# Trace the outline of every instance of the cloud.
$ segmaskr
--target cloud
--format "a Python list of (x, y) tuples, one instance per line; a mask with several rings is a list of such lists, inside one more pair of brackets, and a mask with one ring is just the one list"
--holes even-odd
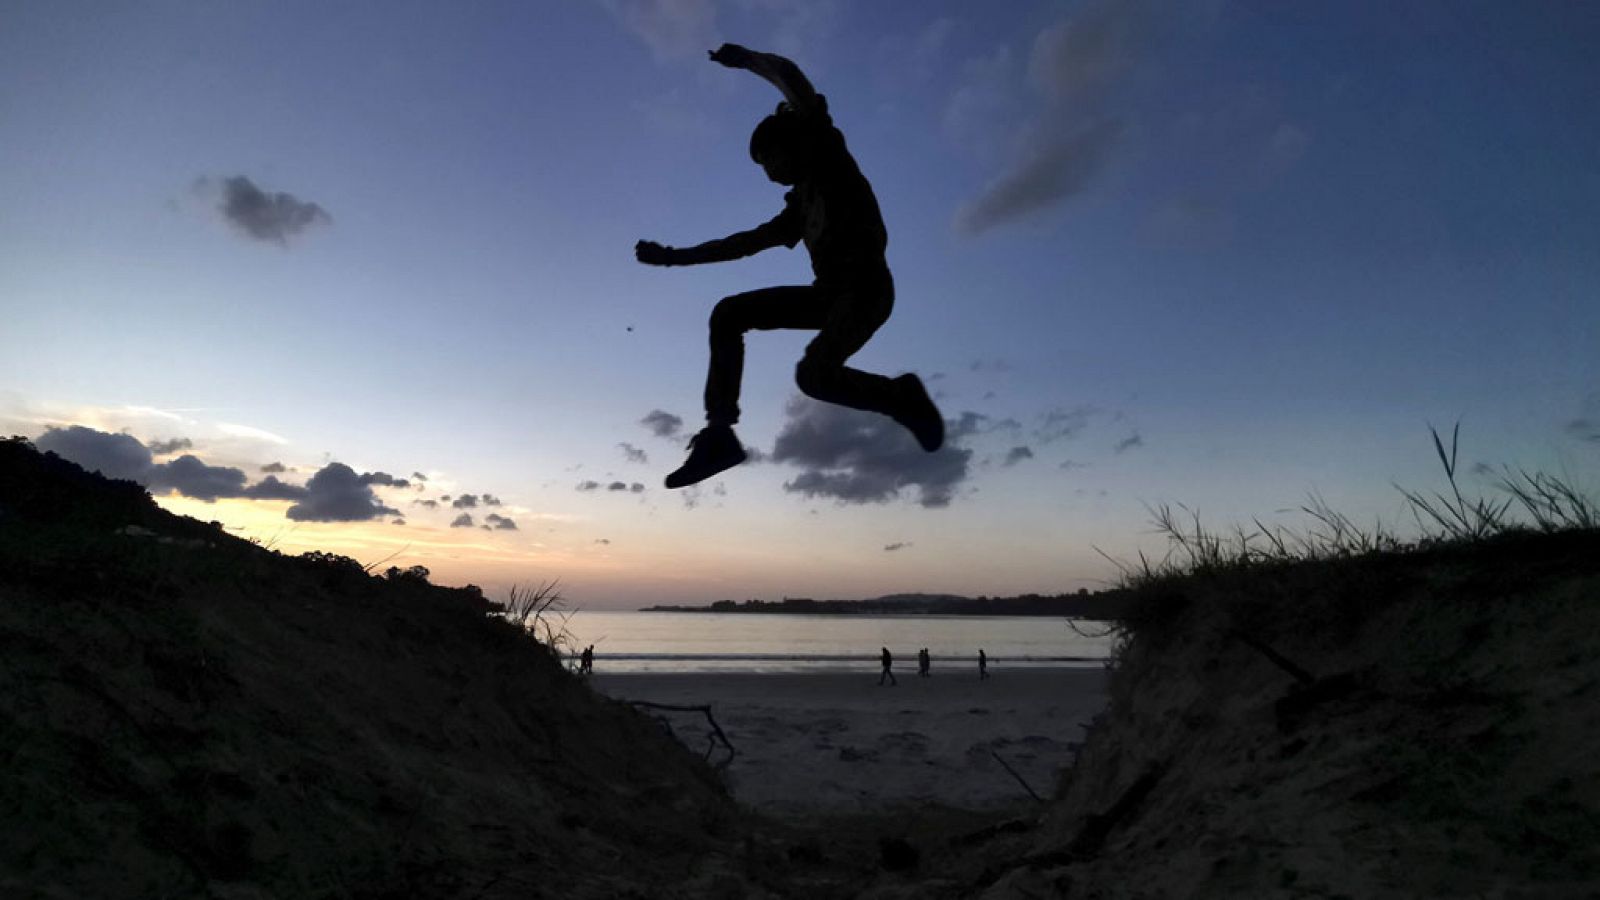
[(430, 499), (424, 499), (422, 500), (414, 500), (413, 505), (421, 506), (430, 509), (436, 509), (439, 505), (438, 501)]
[(491, 512), (486, 518), (486, 527), (496, 530), (517, 530), (517, 524), (511, 519)]
[(769, 456), (773, 462), (795, 466), (802, 470), (783, 489), (809, 497), (831, 497), (848, 504), (887, 503), (906, 490), (916, 489), (920, 505), (931, 508), (947, 506), (956, 487), (967, 478), (972, 450), (958, 446), (982, 416), (964, 417), (948, 429), (946, 446), (934, 454), (925, 453), (902, 427), (885, 417), (822, 403), (800, 396), (787, 405), (787, 419)]
[[(288, 239), (298, 235), (319, 222), (331, 222), (331, 216), (316, 203), (302, 201), (287, 192), (268, 193), (259, 188), (247, 177), (240, 175), (223, 179), (220, 186), (221, 193), (218, 208), (228, 222), (243, 234), (253, 239), (285, 245)], [(209, 179), (202, 179), (199, 184), (202, 190), (211, 190)]]
[(683, 426), (683, 420), (679, 417), (658, 409), (651, 411), (639, 421), (658, 438), (673, 438), (679, 435)]
[(628, 490), (628, 486), (625, 482), (619, 481), (614, 481), (607, 485), (607, 490), (613, 492)]
[(153, 455), (168, 455), (183, 450), (192, 449), (193, 441), (187, 438), (176, 438), (166, 441), (159, 441), (151, 442), (146, 445)]
[(893, 552), (913, 546), (911, 542), (895, 542), (884, 546), (883, 549), (886, 552)]
[(382, 471), (362, 474), (361, 479), (364, 484), (405, 488), (410, 486), (406, 479), (395, 478)]
[(586, 480), (579, 483), (575, 488), (580, 492), (591, 492), (603, 487), (599, 482), (592, 480)]
[(1144, 442), (1140, 434), (1135, 432), (1129, 436), (1119, 441), (1114, 445), (1113, 450), (1115, 454), (1121, 454), (1131, 449), (1143, 446)]
[(607, 538), (598, 538), (593, 541), (597, 544), (609, 545), (613, 542)]
[(274, 475), (269, 475), (260, 482), (245, 489), (243, 496), (255, 499), (286, 500), (303, 500), (310, 494), (304, 486), (289, 484), (281, 481)]
[(1067, 459), (1060, 463), (1058, 468), (1065, 471), (1069, 471), (1077, 469), (1087, 468), (1090, 464), (1077, 461), (1071, 459)]
[(1124, 131), (1125, 110), (1112, 110), (1112, 102), (1137, 66), (1157, 19), (1157, 7), (1146, 0), (1102, 0), (1042, 29), (1035, 37), (1028, 62), (1028, 77), (1043, 102), (1031, 121), (1019, 131), (1011, 164), (959, 210), (954, 223), (959, 233), (974, 236), (1002, 224), (1043, 213), (1081, 192), (1108, 163), (1112, 149)]
[(716, 10), (713, 0), (600, 0), (600, 5), (628, 31), (647, 45), (658, 62), (699, 58), (717, 45)]
[(485, 506), (492, 507), (498, 507), (504, 504), (498, 497), (485, 493), (480, 496), (481, 501)]
[(1582, 441), (1594, 443), (1600, 443), (1600, 421), (1584, 417), (1579, 417), (1568, 422), (1565, 427), (1565, 431), (1571, 436)]
[(262, 466), (259, 470), (263, 473), (274, 474), (281, 474), (287, 471), (287, 467), (280, 462), (276, 461)]
[(350, 467), (342, 463), (332, 462), (325, 466), (311, 477), (305, 485), (306, 495), (286, 512), (288, 518), (295, 521), (338, 522), (371, 520), (386, 515), (398, 515), (399, 511), (385, 506), (378, 501), (370, 485)]
[(960, 234), (975, 236), (998, 225), (1049, 210), (1083, 189), (1106, 162), (1111, 148), (1121, 132), (1121, 124), (1109, 120), (1093, 124), (1069, 136), (1046, 140), (1031, 138), (1023, 158), (1011, 169), (991, 181), (977, 198), (962, 207), (957, 213), (955, 227)]
[(411, 478), (413, 481), (425, 483), (428, 479), (423, 473), (413, 471)]
[(470, 528), (474, 526), (474, 522), (472, 516), (467, 513), (462, 513), (451, 522), (451, 528)]
[(1030, 448), (1026, 446), (1015, 446), (1008, 451), (1003, 463), (1004, 466), (1009, 467), (1013, 466), (1022, 461), (1033, 458), (1034, 454)]
[(648, 457), (646, 451), (626, 442), (617, 443), (617, 447), (622, 450), (627, 460), (633, 463), (644, 464), (648, 464)]
[(90, 471), (96, 471), (108, 478), (134, 481), (144, 485), (154, 464), (150, 451), (138, 439), (126, 434), (110, 434), (86, 427), (74, 425), (67, 428), (50, 428), (34, 441), (36, 448), (44, 452), (52, 452)]
[(469, 494), (464, 494), (457, 497), (451, 504), (453, 508), (460, 509), (473, 509), (478, 507), (478, 496)]
[(1042, 414), (1039, 425), (1034, 432), (1034, 436), (1040, 443), (1049, 444), (1059, 440), (1073, 438), (1082, 432), (1094, 418), (1104, 414), (1104, 411), (1094, 406), (1081, 405), (1068, 409), (1054, 409)]
[(245, 496), (246, 474), (238, 468), (209, 466), (195, 456), (186, 454), (169, 463), (153, 466), (147, 480), (147, 485), (153, 493), (174, 490), (185, 496), (209, 502), (219, 499)]

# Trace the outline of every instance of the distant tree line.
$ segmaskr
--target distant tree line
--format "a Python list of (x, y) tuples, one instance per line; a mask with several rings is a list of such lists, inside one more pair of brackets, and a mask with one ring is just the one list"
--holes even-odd
[(843, 615), (892, 614), (1001, 616), (1043, 616), (1105, 619), (1118, 618), (1127, 604), (1127, 591), (1119, 589), (1091, 592), (1081, 588), (1078, 592), (1052, 595), (1028, 594), (1006, 597), (935, 595), (898, 595), (862, 600), (818, 600), (802, 597), (785, 597), (774, 602), (755, 598), (742, 601), (722, 600), (706, 606), (683, 606), (665, 605), (648, 607), (643, 611), (699, 613), (750, 613)]

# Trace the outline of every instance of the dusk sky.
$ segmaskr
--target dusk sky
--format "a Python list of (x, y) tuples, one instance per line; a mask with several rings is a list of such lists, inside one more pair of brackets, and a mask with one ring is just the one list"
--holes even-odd
[[(162, 505), (293, 553), (313, 549), (431, 569), (436, 582), (487, 587), (560, 579), (572, 605), (594, 609), (755, 597), (857, 598), (907, 590), (991, 595), (1101, 588), (1141, 549), (1160, 554), (1147, 506), (1185, 503), (1218, 527), (1261, 520), (1304, 528), (1295, 509), (1313, 492), (1360, 523), (1413, 527), (1396, 487), (1444, 488), (1427, 428), (1461, 426), (1464, 486), (1491, 491), (1485, 467), (1522, 466), (1600, 488), (1600, 3), (1432, 2), (820, 2), (816, 0), (613, 0), (509, 3), (0, 2), (0, 431), (149, 487)], [(925, 455), (889, 420), (801, 399), (792, 377), (809, 332), (751, 334), (739, 436), (764, 457), (683, 492), (660, 486), (701, 423), (707, 316), (722, 295), (812, 278), (804, 247), (714, 266), (654, 269), (633, 261), (636, 239), (684, 246), (758, 225), (782, 208), (783, 194), (748, 158), (749, 131), (781, 98), (769, 84), (706, 59), (723, 40), (790, 56), (825, 96), (885, 214), (896, 312), (852, 363), (882, 373), (920, 372), (951, 422), (947, 448)]]

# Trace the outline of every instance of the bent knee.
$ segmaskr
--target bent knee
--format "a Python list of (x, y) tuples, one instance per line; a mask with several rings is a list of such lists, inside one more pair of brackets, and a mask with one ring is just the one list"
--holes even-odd
[(807, 355), (795, 367), (795, 382), (802, 392), (810, 396), (820, 398), (827, 392), (828, 385), (833, 381), (839, 367)]
[(709, 318), (709, 328), (715, 332), (732, 332), (741, 333), (747, 329), (740, 311), (740, 306), (735, 295), (722, 299), (714, 306)]

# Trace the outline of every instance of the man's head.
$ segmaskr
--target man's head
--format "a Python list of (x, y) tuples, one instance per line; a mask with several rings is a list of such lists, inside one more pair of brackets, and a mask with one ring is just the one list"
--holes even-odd
[(750, 139), (750, 155), (755, 162), (763, 167), (771, 181), (790, 186), (796, 184), (804, 177), (809, 156), (807, 135), (803, 126), (792, 113), (780, 112), (768, 116), (758, 124)]

